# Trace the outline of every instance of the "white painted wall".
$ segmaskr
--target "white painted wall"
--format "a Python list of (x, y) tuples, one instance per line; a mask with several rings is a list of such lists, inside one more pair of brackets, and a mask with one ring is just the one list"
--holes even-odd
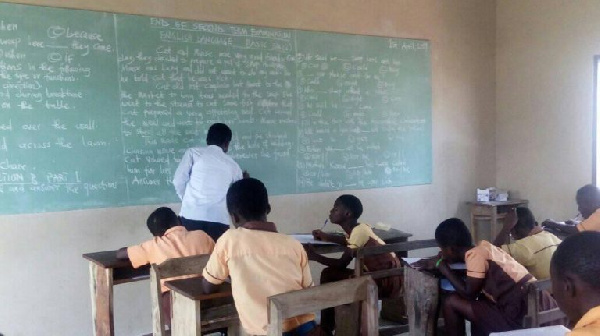
[[(496, 5), (494, 1), (464, 0), (441, 1), (431, 0), (304, 0), (232, 0), (228, 1), (208, 0), (132, 0), (128, 1), (26, 0), (18, 2), (212, 21), (361, 34), (430, 39), (432, 47), (433, 94), (433, 150), (434, 156), (433, 185), (356, 191), (365, 206), (364, 221), (389, 223), (420, 238), (431, 238), (435, 227), (444, 217), (457, 216), (467, 219), (466, 201), (473, 199), (475, 188), (492, 185), (495, 180), (495, 17)], [(87, 264), (81, 257), (81, 253), (113, 249), (149, 238), (144, 220), (154, 207), (133, 207), (12, 216), (0, 216), (0, 264), (3, 270), (0, 282), (0, 332), (7, 336), (42, 335), (91, 335), (91, 316)], [(278, 223), (282, 232), (308, 231), (318, 227), (326, 217), (334, 200), (340, 192), (303, 195), (280, 196), (271, 198), (273, 212), (270, 219)], [(116, 335), (137, 335), (151, 331), (148, 286), (145, 282), (117, 286), (115, 290)]]
[(565, 1), (561, 0), (498, 0), (497, 5), (497, 123), (496, 127), (497, 155), (497, 186), (518, 191), (521, 196), (531, 201), (531, 207), (539, 220), (546, 218), (564, 219), (573, 217), (577, 212), (575, 193), (578, 188), (592, 181), (593, 56), (600, 54), (600, 2), (596, 0)]

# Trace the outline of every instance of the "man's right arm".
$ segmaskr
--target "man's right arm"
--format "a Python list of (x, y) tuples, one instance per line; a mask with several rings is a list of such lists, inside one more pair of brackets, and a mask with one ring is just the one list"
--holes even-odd
[(183, 156), (176, 171), (175, 172), (173, 182), (176, 192), (180, 199), (183, 200), (187, 184), (190, 178), (191, 170), (193, 163), (192, 153), (188, 148)]

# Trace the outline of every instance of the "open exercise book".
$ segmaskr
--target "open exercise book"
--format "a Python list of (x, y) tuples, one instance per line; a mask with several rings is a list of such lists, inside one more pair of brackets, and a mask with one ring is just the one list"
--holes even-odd
[(314, 239), (313, 235), (311, 234), (291, 234), (290, 236), (297, 240), (302, 244), (324, 245), (335, 245), (335, 243), (327, 242)]

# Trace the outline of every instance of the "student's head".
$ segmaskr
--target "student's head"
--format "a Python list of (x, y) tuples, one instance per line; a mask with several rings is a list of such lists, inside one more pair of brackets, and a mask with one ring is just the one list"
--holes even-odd
[(332, 209), (331, 208), (329, 218), (332, 223), (341, 224), (350, 221), (357, 221), (362, 214), (363, 208), (361, 201), (354, 195), (344, 194), (337, 198)]
[(536, 225), (535, 217), (529, 208), (521, 207), (516, 208), (517, 218), (517, 222), (513, 229), (512, 229), (511, 233), (515, 239), (521, 239), (527, 237), (531, 231)]
[(451, 262), (459, 262), (464, 261), (464, 253), (473, 246), (471, 234), (463, 221), (457, 218), (450, 218), (439, 224), (435, 231), (435, 239), (442, 252), (443, 258)]
[(576, 200), (578, 207), (579, 211), (584, 218), (587, 218), (593, 214), (600, 206), (600, 190), (594, 185), (589, 184), (584, 186), (578, 190), (576, 196)]
[(551, 265), (552, 292), (560, 308), (572, 322), (576, 322), (590, 309), (600, 304), (600, 232), (589, 232), (581, 233), (568, 237), (559, 245), (552, 258)]
[(227, 208), (232, 218), (234, 226), (237, 227), (248, 221), (265, 221), (267, 215), (271, 209), (269, 203), (267, 190), (264, 184), (259, 180), (252, 178), (246, 178), (234, 182), (229, 188), (226, 197)]
[(160, 207), (153, 212), (147, 219), (147, 226), (151, 233), (155, 236), (163, 236), (167, 230), (174, 226), (181, 225), (178, 216), (174, 213), (172, 209), (165, 207)]
[(226, 152), (227, 152), (229, 144), (232, 138), (232, 132), (230, 128), (226, 125), (222, 123), (216, 123), (211, 125), (208, 131), (206, 140), (208, 145), (215, 145), (221, 147)]

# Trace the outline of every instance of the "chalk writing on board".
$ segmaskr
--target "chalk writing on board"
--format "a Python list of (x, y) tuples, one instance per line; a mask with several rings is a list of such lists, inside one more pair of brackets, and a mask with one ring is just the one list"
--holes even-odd
[(162, 203), (177, 201), (171, 182), (175, 170), (186, 148), (204, 145), (207, 127), (216, 122), (226, 122), (235, 131), (228, 153), (254, 176), (264, 180), (272, 194), (296, 193), (428, 183), (431, 179), (431, 88), (429, 68), (429, 42), (423, 41), (324, 33), (46, 8), (0, 3), (0, 202), (9, 205), (0, 209), (0, 213), (11, 213), (136, 204)]

